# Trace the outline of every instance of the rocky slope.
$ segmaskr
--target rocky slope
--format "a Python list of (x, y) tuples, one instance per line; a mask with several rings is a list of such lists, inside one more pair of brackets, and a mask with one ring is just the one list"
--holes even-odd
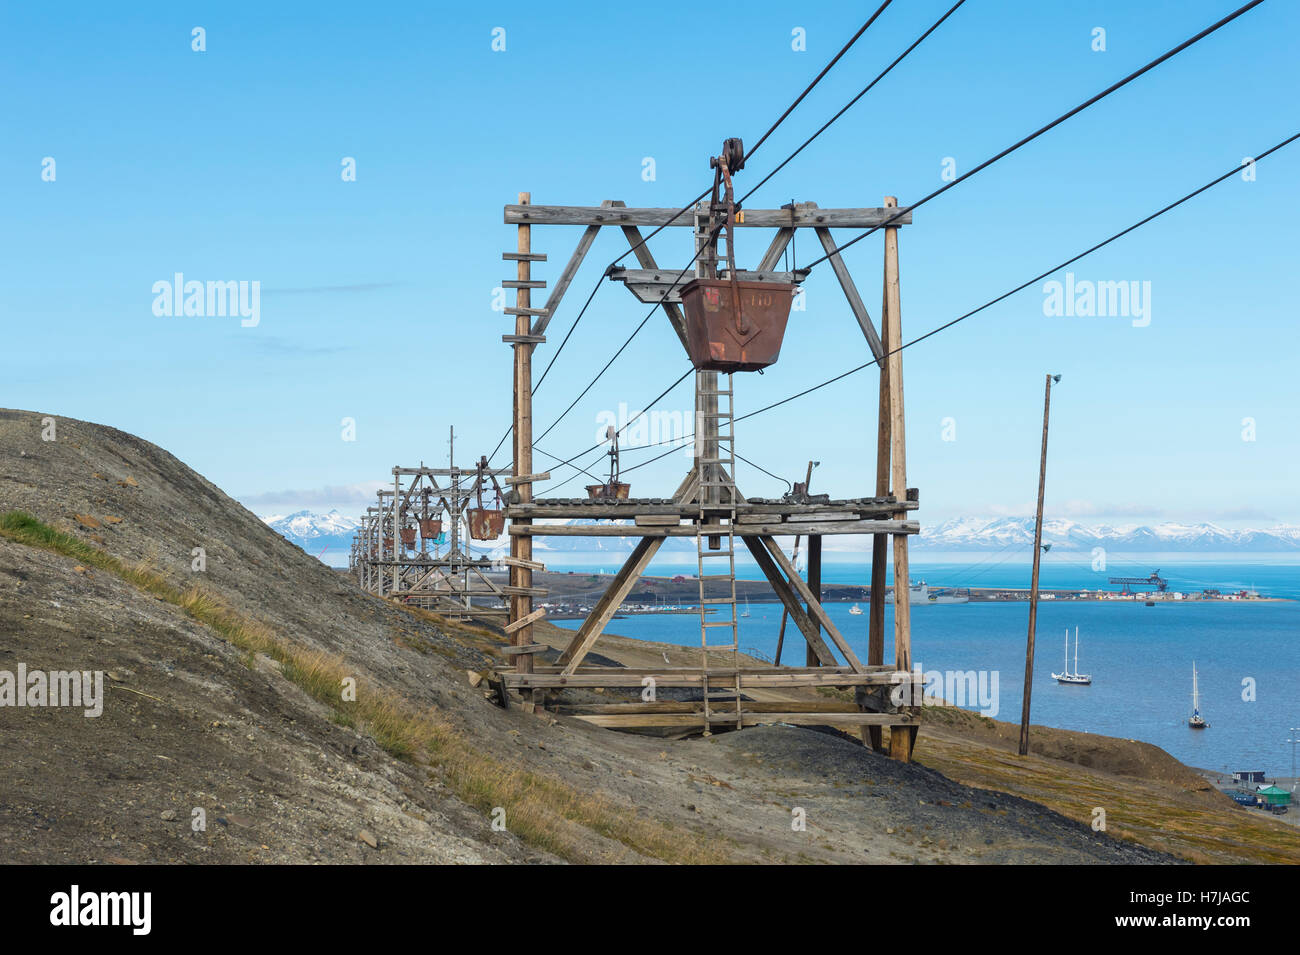
[[(67, 709), (0, 709), (0, 861), (362, 862), (683, 861), (979, 861), (1128, 862), (1169, 858), (1099, 833), (1035, 802), (973, 787), (920, 765), (901, 766), (841, 736), (777, 726), (679, 743), (608, 732), (565, 718), (542, 718), (494, 706), (466, 681), (466, 672), (486, 668), (500, 642), (488, 631), (421, 618), (358, 591), (165, 451), (111, 428), (59, 418), (56, 442), (42, 441), (40, 415), (0, 410), (0, 514), (19, 509), (130, 566), (147, 564), (155, 586), (88, 561), (0, 536), (0, 668), (104, 670), (107, 700), (98, 719)], [(357, 679), (363, 693), (389, 698), (432, 734), (409, 752), (398, 751), (378, 719), (355, 720), (275, 648), (288, 644)], [(173, 594), (197, 587), (231, 613), (266, 630), (268, 650), (251, 650)], [(614, 639), (603, 652), (630, 660), (652, 648)], [(806, 811), (806, 830), (790, 824), (797, 808)], [(204, 548), (206, 569), (195, 570), (195, 548)], [(203, 810), (207, 829), (194, 831), (195, 810)], [(504, 809), (504, 827), (492, 825), (498, 808)]]

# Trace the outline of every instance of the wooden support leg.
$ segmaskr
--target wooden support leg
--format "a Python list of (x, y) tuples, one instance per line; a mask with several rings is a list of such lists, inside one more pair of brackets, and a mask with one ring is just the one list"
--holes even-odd
[[(531, 359), (534, 343), (518, 342), (513, 345), (514, 361), (514, 473), (516, 477), (533, 474), (532, 390)], [(517, 264), (517, 276), (524, 287), (516, 290), (516, 309), (525, 310), (531, 307), (530, 291), (526, 284), (531, 278), (531, 261), (521, 257)], [(510, 622), (528, 618), (532, 612), (532, 596), (516, 593), (510, 597)], [(511, 535), (511, 556), (522, 562), (532, 561), (532, 537)], [(510, 567), (509, 578), (512, 586), (523, 589), (532, 587), (532, 570), (523, 563)], [(530, 225), (519, 225), (517, 251), (526, 255), (531, 252)], [(514, 632), (514, 645), (527, 646), (533, 642), (532, 625), (528, 624)], [(516, 670), (520, 673), (533, 673), (533, 654), (516, 654)], [(516, 315), (516, 336), (530, 335), (531, 320), (526, 314)], [(521, 503), (526, 503), (532, 500), (532, 483), (515, 485)], [(521, 205), (530, 204), (530, 195), (522, 192), (518, 198)]]
[[(821, 605), (819, 598), (814, 595), (795, 569), (793, 564), (771, 537), (758, 537), (757, 539), (786, 577), (800, 599), (806, 603), (808, 608), (808, 616), (824, 629), (849, 666), (856, 672), (863, 672), (862, 664), (834, 623)], [(815, 634), (819, 643), (821, 637)]]
[[(888, 534), (875, 534), (872, 539), (871, 582), (867, 664), (872, 665), (884, 665), (885, 597), (886, 593), (889, 545)], [(876, 481), (875, 494), (879, 497), (885, 497), (889, 492), (891, 433), (890, 421), (889, 362), (883, 358), (879, 363), (879, 380)], [(891, 342), (888, 290), (882, 288), (881, 334), (884, 343)], [(882, 728), (878, 726), (866, 726), (866, 742), (877, 752), (883, 750)]]
[(566, 666), (564, 673), (568, 675), (573, 674), (640, 577), (666, 538), (658, 537), (641, 539), (560, 657), (558, 663)]
[[(566, 667), (565, 673), (572, 674), (592, 647), (607, 624), (667, 538), (643, 538), (635, 548), (560, 657), (558, 662)], [(699, 483), (698, 471), (694, 466), (675, 491), (673, 500), (679, 502), (692, 500), (698, 491)]]
[(806, 639), (815, 659), (827, 666), (839, 666), (838, 661), (828, 646), (821, 638), (819, 630), (801, 604), (799, 597), (764, 545), (762, 538), (746, 536), (742, 539), (784, 605), (790, 618)]
[[(893, 497), (901, 502), (906, 500), (906, 459), (901, 344), (901, 305), (897, 227), (886, 227), (885, 232), (885, 292), (889, 317), (889, 339), (886, 344), (890, 414), (891, 458), (891, 480)], [(910, 625), (910, 588), (907, 535), (895, 534), (893, 540), (895, 611), (895, 665), (898, 670), (911, 671)], [(890, 756), (895, 759), (909, 761), (913, 751), (917, 726), (891, 727)], [(886, 196), (885, 207), (890, 208), (898, 206), (896, 198)], [(896, 516), (902, 517), (907, 512), (900, 510)]]
[[(822, 535), (810, 535), (808, 541), (808, 586), (810, 590), (820, 604), (821, 590)], [(811, 666), (816, 666), (820, 664), (810, 645), (806, 655), (806, 665)], [(811, 616), (813, 611), (810, 604), (808, 609)]]

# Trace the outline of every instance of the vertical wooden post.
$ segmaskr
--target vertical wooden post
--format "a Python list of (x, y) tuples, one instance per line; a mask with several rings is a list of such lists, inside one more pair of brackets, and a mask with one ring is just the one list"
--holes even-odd
[[(783, 608), (778, 634), (778, 638), (774, 660), (774, 665), (779, 666), (781, 663), (784, 637), (789, 613), (788, 608)], [(797, 567), (801, 539), (800, 535), (795, 535), (791, 564)], [(805, 487), (810, 493), (811, 476), (816, 463), (810, 459), (807, 466), (805, 482)], [(813, 660), (816, 656), (809, 643), (809, 648), (807, 660)]]
[[(898, 226), (885, 228), (885, 289), (889, 318), (889, 338), (885, 344), (889, 371), (888, 380), (890, 416), (892, 494), (900, 503), (906, 500), (906, 463), (901, 341), (901, 298), (898, 253)], [(910, 625), (910, 585), (907, 534), (895, 534), (893, 538), (895, 617), (895, 665), (898, 670), (911, 671)], [(917, 727), (891, 727), (890, 755), (896, 759), (910, 761)], [(885, 197), (884, 207), (897, 208), (897, 197)], [(905, 519), (907, 511), (900, 509), (894, 516), (899, 520)]]
[[(718, 373), (714, 371), (697, 371), (695, 378), (696, 399), (695, 446), (695, 465), (701, 485), (698, 499), (703, 504), (717, 504), (720, 500), (720, 488), (704, 486), (717, 481), (715, 474), (720, 465), (711, 463), (707, 464), (700, 459), (719, 458), (718, 423), (716, 416), (718, 409)], [(695, 216), (696, 245), (698, 252), (694, 274), (698, 278), (717, 278), (716, 263), (711, 247), (705, 247), (712, 228), (712, 218), (706, 218), (705, 228), (700, 231), (700, 215)], [(709, 547), (717, 550), (718, 538), (710, 538)], [(734, 408), (734, 396), (730, 397)]]
[[(535, 344), (520, 340), (513, 345), (514, 365), (514, 400), (513, 411), (514, 477), (533, 474), (532, 451), (532, 396), (531, 355)], [(532, 537), (525, 535), (510, 535), (511, 555), (521, 560), (532, 560)], [(532, 613), (532, 597), (525, 594), (515, 593), (510, 598), (512, 623)], [(513, 563), (509, 574), (512, 587), (532, 587), (532, 569)], [(518, 252), (526, 255), (531, 252), (530, 225), (518, 225)], [(513, 632), (513, 643), (517, 646), (531, 645), (533, 625), (529, 624)], [(532, 673), (534, 659), (530, 653), (516, 654), (516, 670), (520, 673)], [(517, 277), (522, 284), (531, 280), (531, 261), (522, 256), (517, 262)], [(532, 318), (526, 313), (516, 315), (516, 335), (529, 336)], [(531, 308), (530, 291), (526, 286), (516, 290), (516, 309), (525, 310)], [(532, 501), (531, 482), (513, 485), (521, 504)], [(530, 193), (519, 193), (519, 205), (530, 205)], [(518, 520), (519, 524), (532, 523), (527, 520)]]
[(1032, 570), (1024, 688), (1019, 743), (1019, 755), (1028, 755), (1029, 739), (1029, 726), (1035, 647), (1037, 609), (1039, 596), (1039, 577), (1042, 548), (1042, 533), (1051, 387), (1053, 382), (1053, 375), (1047, 374), (1046, 379), (1040, 462), (1040, 467)]
[[(887, 534), (875, 534), (872, 538), (872, 552), (867, 665), (883, 665), (884, 655), (885, 596), (886, 592), (889, 539)], [(887, 357), (879, 361), (878, 429), (875, 496), (884, 497), (889, 491), (891, 462), (890, 453), (892, 436), (891, 427), (889, 380), (889, 362)], [(881, 335), (883, 348), (889, 350), (891, 339), (888, 289), (882, 284)], [(882, 749), (882, 727), (868, 726), (866, 739), (876, 752)], [(888, 267), (888, 254), (886, 254), (886, 271)]]
[(399, 550), (402, 545), (400, 536), (399, 515), (400, 476), (394, 472), (394, 494), (392, 512), (392, 528), (393, 538), (392, 557), (394, 562), (392, 566), (392, 595), (396, 596), (399, 591), (399, 577), (400, 573)]
[[(807, 584), (812, 595), (819, 603), (821, 595), (822, 559), (822, 537), (818, 534), (813, 534), (808, 537), (808, 559)], [(812, 667), (821, 665), (820, 659), (809, 643), (806, 652), (806, 665)], [(814, 616), (813, 623), (820, 633), (820, 625)], [(811, 617), (811, 607), (809, 607)]]

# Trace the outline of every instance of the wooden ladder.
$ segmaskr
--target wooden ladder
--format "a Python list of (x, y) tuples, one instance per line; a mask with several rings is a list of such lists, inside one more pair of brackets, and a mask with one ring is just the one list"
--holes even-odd
[[(716, 373), (701, 373), (701, 381), (697, 389), (696, 427), (709, 435), (699, 453), (699, 510), (696, 531), (702, 662), (702, 689), (705, 735), (710, 735), (714, 723), (734, 723), (738, 729), (743, 726), (735, 570), (735, 509), (736, 503), (734, 441), (734, 412), (732, 375), (726, 375), (726, 388), (707, 387), (707, 383), (718, 380)], [(714, 714), (711, 706), (710, 651), (731, 653), (731, 678), (735, 709), (734, 714)], [(709, 632), (729, 627), (730, 639), (728, 643), (710, 643)], [(724, 559), (726, 563), (726, 573), (706, 572), (706, 561), (715, 566)], [(726, 581), (725, 595), (717, 596), (717, 581)], [(718, 610), (719, 619), (710, 619), (709, 609)], [(711, 593), (709, 583), (715, 584)]]

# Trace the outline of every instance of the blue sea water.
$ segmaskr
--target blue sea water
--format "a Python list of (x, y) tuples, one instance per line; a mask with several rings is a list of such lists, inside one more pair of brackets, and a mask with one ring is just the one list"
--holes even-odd
[[(1151, 742), (1187, 764), (1213, 770), (1263, 769), (1271, 775), (1291, 775), (1293, 727), (1300, 727), (1300, 601), (1162, 602), (1147, 608), (1142, 602), (1044, 601), (1039, 607), (1031, 721), (1038, 724)], [(1018, 722), (1023, 690), (1028, 604), (1021, 601), (916, 606), (912, 614), (912, 661), (927, 671), (986, 671), (997, 678), (996, 719)], [(1266, 596), (1300, 598), (1300, 568), (1294, 565), (1187, 563), (1159, 567), (1174, 590), (1254, 588)], [(612, 621), (608, 631), (626, 636), (691, 646), (699, 644), (698, 618), (691, 615), (642, 615)], [(913, 580), (925, 579), (933, 586), (1028, 586), (1028, 566), (1004, 565), (977, 582), (959, 582), (972, 564), (913, 564)], [(741, 644), (771, 656), (775, 652), (781, 605), (752, 603), (750, 617), (740, 619)], [(1050, 674), (1063, 668), (1065, 631), (1079, 627), (1079, 670), (1092, 675), (1092, 686), (1057, 685)], [(865, 658), (867, 614), (851, 615), (847, 604), (827, 603), (828, 613), (859, 656)], [(1099, 587), (1098, 573), (1058, 565), (1050, 577), (1045, 566), (1042, 587)], [(1212, 726), (1203, 732), (1188, 728), (1193, 661), (1199, 673), (1202, 713)], [(829, 564), (822, 575), (826, 583), (866, 583), (863, 564)], [(786, 632), (786, 662), (802, 662), (805, 645), (791, 625)], [(886, 656), (892, 653), (892, 606), (887, 611)], [(556, 621), (576, 629), (579, 621)]]

